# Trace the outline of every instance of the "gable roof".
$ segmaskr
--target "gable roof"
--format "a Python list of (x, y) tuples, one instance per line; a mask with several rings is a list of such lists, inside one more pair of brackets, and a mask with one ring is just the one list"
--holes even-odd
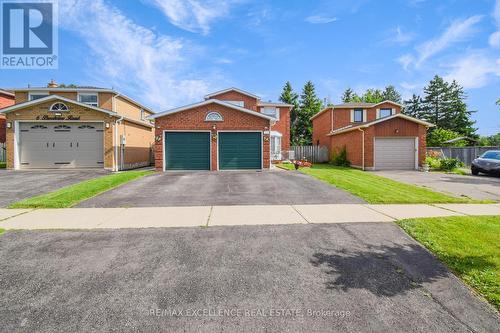
[(373, 108), (382, 104), (389, 103), (400, 107), (403, 108), (403, 105), (389, 100), (387, 100), (377, 103), (354, 102), (345, 103), (333, 105), (331, 105), (325, 108), (311, 117), (310, 120), (312, 120), (320, 115), (325, 112), (332, 109), (344, 109), (349, 108), (347, 109), (358, 108)]
[(110, 93), (115, 95), (115, 97), (120, 97), (151, 113), (155, 113), (152, 109), (142, 104), (127, 96), (112, 89), (98, 87), (86, 86), (78, 86), (73, 88), (65, 87), (39, 87), (19, 88), (15, 88), (9, 89), (9, 91), (20, 92), (65, 92), (88, 93)]
[(0, 94), (9, 96), (10, 97), (15, 97), (14, 93), (12, 93), (12, 92), (1, 89), (0, 90)]
[(164, 111), (153, 115), (148, 118), (154, 119), (176, 113), (192, 109), (193, 108), (202, 106), (214, 103), (223, 106), (246, 113), (259, 117), (270, 120), (275, 120), (275, 118), (270, 116), (265, 115), (261, 113), (238, 106), (234, 104), (216, 99), (208, 99), (201, 102), (190, 104), (185, 106)]
[(367, 128), (373, 125), (393, 119), (397, 118), (401, 118), (410, 121), (423, 125), (427, 127), (434, 127), (435, 125), (431, 123), (415, 118), (400, 113), (386, 117), (382, 118), (369, 122), (358, 125), (352, 126), (354, 125), (349, 125), (332, 131), (326, 136), (331, 136), (363, 128)]
[(50, 95), (45, 97), (38, 99), (17, 104), (1, 109), (0, 108), (0, 113), (6, 114), (17, 110), (36, 105), (46, 102), (55, 100), (77, 105), (83, 107), (90, 109), (107, 114), (113, 117), (122, 118), (127, 121), (142, 125), (149, 127), (154, 127), (154, 126), (146, 122), (141, 121), (133, 119), (105, 109), (93, 106), (70, 99), (57, 95)]
[(232, 88), (229, 88), (212, 93), (209, 94), (204, 96), (205, 99), (211, 99), (211, 97), (224, 93), (231, 91), (235, 91), (244, 95), (246, 95), (257, 99), (260, 100), (260, 97), (245, 91), (234, 87), (230, 87)]

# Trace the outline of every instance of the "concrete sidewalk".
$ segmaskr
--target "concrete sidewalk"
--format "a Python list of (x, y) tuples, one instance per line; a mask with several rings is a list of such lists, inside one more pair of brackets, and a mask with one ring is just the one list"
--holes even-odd
[(401, 219), (412, 218), (473, 215), (500, 215), (500, 204), (449, 204), (429, 205), (421, 204), (399, 205), (333, 204), (329, 205), (276, 205), (254, 206), (213, 206), (191, 207), (156, 207), (134, 208), (81, 208), (26, 210), (16, 210), (0, 209), (0, 228), (7, 229), (100, 229), (141, 228), (186, 227), (246, 225), (288, 224), (327, 223), (372, 222), (390, 222)]

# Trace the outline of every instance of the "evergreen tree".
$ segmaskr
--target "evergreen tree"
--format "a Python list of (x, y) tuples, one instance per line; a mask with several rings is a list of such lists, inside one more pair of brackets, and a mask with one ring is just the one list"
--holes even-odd
[(350, 88), (347, 88), (344, 92), (341, 98), (343, 103), (357, 102), (361, 102), (361, 98)]
[(297, 115), (296, 135), (294, 144), (299, 145), (312, 145), (312, 123), (310, 119), (313, 116), (321, 110), (322, 104), (321, 100), (316, 96), (314, 84), (309, 80), (304, 86), (302, 92), (300, 96), (300, 104), (299, 111)]
[(362, 96), (362, 101), (368, 103), (379, 103), (383, 101), (384, 99), (384, 97), (382, 91), (378, 89), (367, 89), (365, 93)]
[(293, 105), (293, 109), (291, 110), (290, 117), (290, 123), (291, 121), (290, 128), (291, 126), (290, 133), (290, 139), (293, 145), (297, 141), (295, 140), (296, 136), (296, 131), (298, 119), (299, 107), (298, 98), (298, 94), (293, 91), (290, 81), (287, 81), (279, 98), (281, 102)]
[(393, 85), (388, 85), (390, 86), (386, 86), (384, 91), (382, 93), (383, 100), (387, 100), (392, 101), (397, 103), (401, 103), (402, 101), (401, 94), (397, 91)]
[(475, 123), (471, 118), (472, 114), (476, 111), (471, 111), (467, 110), (467, 106), (465, 101), (467, 97), (462, 87), (454, 80), (449, 86), (448, 96), (449, 102), (449, 108), (447, 116), (449, 123), (449, 128), (454, 131), (464, 136), (471, 137), (478, 137), (475, 133), (477, 129), (473, 127)]
[(413, 94), (412, 98), (404, 102), (404, 108), (402, 112), (407, 115), (412, 117), (421, 119), (422, 117), (422, 99), (420, 96)]

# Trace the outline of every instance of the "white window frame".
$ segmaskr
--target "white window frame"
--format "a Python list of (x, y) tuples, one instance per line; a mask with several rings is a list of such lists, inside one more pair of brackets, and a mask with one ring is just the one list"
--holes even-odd
[[(37, 95), (44, 96), (44, 97), (49, 96), (49, 92), (45, 91), (31, 91), (33, 92), (28, 92), (28, 101), (33, 101), (32, 97), (33, 95)], [(42, 96), (41, 98), (43, 98)]]
[[(82, 93), (78, 92), (77, 97), (77, 101), (84, 104), (96, 107), (99, 107), (99, 93), (95, 92), (88, 92)], [(90, 103), (82, 102), (80, 99), (81, 96), (96, 96), (96, 103)]]
[[(70, 110), (70, 108), (64, 103), (60, 102), (57, 102), (53, 103), (50, 107), (48, 111), (51, 112), (69, 112)], [(68, 109), (64, 110), (53, 110), (53, 107), (58, 104), (61, 104), (65, 106)]]
[(244, 102), (244, 101), (228, 100), (225, 101), (225, 102), (236, 105), (241, 107), (245, 107)]

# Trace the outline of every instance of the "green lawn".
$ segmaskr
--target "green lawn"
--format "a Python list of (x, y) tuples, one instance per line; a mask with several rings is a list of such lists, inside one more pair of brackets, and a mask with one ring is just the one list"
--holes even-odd
[(500, 311), (500, 216), (461, 216), (459, 217), (433, 218), (403, 220), (396, 222), (407, 232), (431, 251), (457, 275), (484, 297)]
[(29, 198), (12, 204), (8, 208), (66, 208), (74, 206), (80, 202), (136, 179), (154, 173), (151, 171), (126, 171), (112, 174), (89, 180), (76, 184), (62, 188), (54, 192)]
[(0, 228), (0, 235), (4, 233), (5, 231), (5, 230)]
[[(301, 168), (300, 172), (310, 175), (318, 179), (335, 186), (362, 198), (369, 203), (376, 204), (382, 204), (397, 203), (401, 204), (408, 203), (452, 203), (479, 202), (464, 198), (457, 198), (440, 193), (421, 187), (395, 181), (367, 172), (352, 168), (338, 167), (326, 164), (316, 164), (311, 168)], [(279, 166), (293, 171), (294, 167), (293, 164), (282, 164)]]
[(6, 167), (6, 162), (0, 162), (0, 169), (5, 169)]

